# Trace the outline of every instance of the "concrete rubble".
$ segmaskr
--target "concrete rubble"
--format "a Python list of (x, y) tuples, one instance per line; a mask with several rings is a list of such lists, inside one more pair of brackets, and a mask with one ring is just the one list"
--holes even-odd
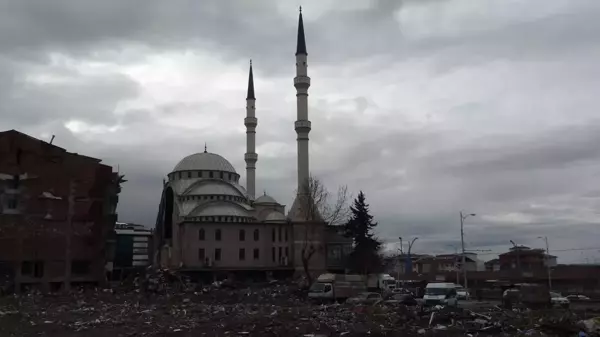
[(474, 311), (457, 308), (439, 307), (427, 308), (379, 303), (367, 305), (321, 304), (310, 303), (295, 284), (276, 282), (249, 285), (217, 282), (206, 286), (194, 284), (178, 276), (168, 277), (164, 273), (156, 280), (151, 280), (156, 274), (130, 288), (73, 291), (69, 294), (52, 294), (30, 293), (0, 297), (0, 336), (81, 336), (84, 332), (87, 337), (104, 336), (345, 336), (578, 336), (600, 336), (600, 319), (589, 313), (585, 317), (578, 313), (563, 309), (536, 311), (521, 309), (507, 310), (495, 307)]

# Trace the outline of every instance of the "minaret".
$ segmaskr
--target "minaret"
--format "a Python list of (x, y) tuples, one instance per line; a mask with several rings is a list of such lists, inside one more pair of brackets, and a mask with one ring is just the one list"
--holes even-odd
[(309, 176), (309, 133), (311, 129), (311, 123), (308, 119), (308, 89), (310, 86), (310, 79), (307, 75), (307, 55), (301, 6), (300, 8), (297, 40), (296, 59), (296, 76), (293, 81), (297, 92), (297, 119), (295, 123), (295, 130), (297, 134), (297, 147), (298, 151), (297, 155), (298, 183), (298, 194), (305, 193), (304, 189), (308, 186)]
[(252, 61), (250, 60), (248, 87), (246, 102), (246, 118), (243, 120), (246, 127), (247, 141), (247, 149), (244, 157), (246, 164), (246, 174), (247, 192), (250, 198), (254, 200), (255, 194), (255, 173), (257, 158), (258, 157), (255, 151), (255, 137), (256, 133), (257, 119), (255, 116), (255, 100), (252, 65)]

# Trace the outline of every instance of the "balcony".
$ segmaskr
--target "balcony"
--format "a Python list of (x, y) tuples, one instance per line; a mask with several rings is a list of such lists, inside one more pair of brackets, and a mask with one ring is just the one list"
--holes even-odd
[(257, 125), (257, 118), (255, 117), (246, 117), (244, 120), (244, 125), (247, 127), (256, 127)]
[(303, 87), (307, 88), (310, 86), (311, 82), (310, 77), (306, 76), (298, 76), (294, 78), (294, 86), (297, 87)]

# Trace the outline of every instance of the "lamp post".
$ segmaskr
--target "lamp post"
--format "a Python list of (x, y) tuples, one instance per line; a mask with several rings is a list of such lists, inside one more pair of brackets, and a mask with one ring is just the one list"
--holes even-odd
[(399, 237), (400, 244), (399, 251), (400, 249), (400, 254), (398, 258), (398, 264), (397, 275), (397, 279), (398, 281), (400, 279), (400, 275), (401, 261), (403, 255), (402, 238), (403, 237)]
[(517, 244), (512, 240), (510, 240), (511, 244), (513, 244), (514, 247), (516, 252), (517, 262), (517, 269), (519, 272), (519, 274), (521, 274), (521, 270), (520, 255), (520, 250)]
[(461, 225), (460, 229), (461, 235), (462, 257), (462, 264), (461, 268), (463, 269), (464, 285), (463, 285), (466, 290), (468, 287), (466, 264), (465, 250), (464, 239), (464, 220), (470, 216), (476, 216), (476, 213), (466, 214), (464, 216), (462, 211), (459, 212), (460, 218), (460, 225)]
[(545, 241), (546, 249), (546, 262), (548, 277), (548, 284), (550, 292), (552, 290), (551, 271), (550, 260), (549, 245), (547, 236), (541, 237), (541, 236), (537, 238)]

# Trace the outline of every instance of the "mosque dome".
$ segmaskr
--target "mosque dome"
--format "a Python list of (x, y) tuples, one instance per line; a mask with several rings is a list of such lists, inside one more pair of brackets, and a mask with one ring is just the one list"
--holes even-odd
[(213, 153), (204, 152), (202, 153), (196, 153), (188, 156), (184, 158), (177, 164), (173, 170), (173, 172), (182, 171), (193, 171), (197, 170), (214, 171), (221, 171), (233, 173), (237, 173), (235, 169), (231, 163), (221, 156)]
[(265, 194), (261, 196), (254, 201), (255, 204), (278, 204), (278, 203), (275, 199), (268, 195)]

